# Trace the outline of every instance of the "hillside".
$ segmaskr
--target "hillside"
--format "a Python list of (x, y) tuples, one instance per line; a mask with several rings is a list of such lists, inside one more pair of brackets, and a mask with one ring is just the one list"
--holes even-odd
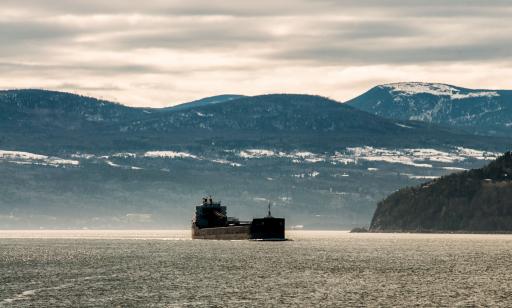
[(99, 148), (109, 148), (119, 146), (121, 135), (119, 131), (119, 124), (128, 121), (132, 121), (143, 118), (149, 111), (143, 108), (131, 108), (115, 103), (69, 93), (33, 89), (17, 90), (0, 91), (0, 149), (16, 149), (40, 151), (51, 153), (57, 151), (84, 148), (88, 146)]
[(179, 104), (171, 107), (163, 108), (165, 110), (183, 110), (191, 108), (200, 107), (210, 105), (223, 103), (227, 102), (244, 97), (243, 95), (229, 94), (224, 94), (222, 95), (218, 95), (204, 98), (190, 102)]
[(0, 179), (0, 228), (65, 228), (72, 226), (103, 228), (188, 228), (192, 208), (203, 194), (212, 194), (230, 205), (230, 213), (243, 219), (262, 215), (269, 200), (275, 204), (275, 213), (286, 217), (291, 225), (298, 224), (310, 228), (346, 229), (368, 221), (378, 201), (398, 188), (445, 175), (454, 170), (480, 167), (508, 145), (508, 139), (479, 137), (419, 122), (388, 120), (319, 96), (297, 95), (265, 95), (239, 98), (216, 104), (202, 104), (178, 110), (127, 107), (119, 104), (66, 93), (36, 90), (0, 91), (0, 173), (10, 175)]
[(36, 90), (0, 91), (0, 112), (1, 116), (0, 147), (4, 149), (25, 150), (55, 154), (56, 148), (60, 151), (117, 151), (148, 150), (173, 147), (178, 148), (190, 148), (203, 150), (211, 146), (232, 148), (269, 146), (284, 149), (306, 149), (320, 151), (332, 151), (349, 146), (361, 146), (365, 145), (394, 147), (439, 146), (464, 146), (498, 150), (505, 140), (476, 137), (456, 131), (418, 122), (388, 120), (319, 96), (282, 94), (238, 98), (223, 103), (202, 105), (183, 109), (172, 109), (131, 108), (121, 105), (66, 93)]
[(382, 85), (372, 88), (367, 92), (347, 102), (351, 106), (386, 118), (398, 120), (414, 120), (443, 125), (449, 127), (457, 127), (476, 134), (487, 135), (508, 136), (512, 134), (512, 91), (498, 90), (474, 90), (444, 84), (411, 82), (409, 83), (398, 83)]
[(370, 231), (415, 231), (419, 232), (434, 231), (498, 232), (503, 231), (512, 231), (512, 153), (508, 152), (483, 168), (452, 174), (419, 186), (402, 189), (391, 195), (379, 203), (371, 223)]

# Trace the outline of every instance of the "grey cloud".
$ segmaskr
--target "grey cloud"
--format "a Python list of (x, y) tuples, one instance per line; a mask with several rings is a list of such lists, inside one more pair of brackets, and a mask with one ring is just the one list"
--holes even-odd
[[(329, 22), (305, 20), (299, 28), (291, 28), (290, 34), (279, 36), (271, 33), (273, 23), (286, 26), (290, 21), (285, 21), (274, 18), (259, 19), (231, 18), (233, 19), (197, 22), (192, 20), (160, 22), (156, 24), (131, 26), (124, 31), (120, 31), (123, 27), (122, 23), (106, 26), (103, 32), (91, 29), (87, 32), (81, 29), (68, 32), (69, 37), (78, 37), (85, 34), (108, 34), (107, 36), (98, 36), (96, 41), (87, 42), (87, 46), (94, 46), (100, 49), (121, 49), (160, 48), (201, 50), (230, 49), (237, 47), (253, 48), (273, 46), (274, 44), (299, 42), (324, 44), (346, 40), (355, 40), (391, 37), (414, 37), (425, 33), (424, 29), (414, 24), (404, 22), (383, 20), (371, 21), (345, 21)], [(307, 28), (311, 26), (315, 30), (312, 32)], [(45, 38), (38, 38), (39, 41)]]
[(87, 32), (87, 30), (77, 28), (56, 23), (36, 21), (0, 21), (0, 51), (0, 55), (5, 59), (9, 57), (25, 56), (35, 56), (42, 57), (58, 48), (73, 45), (74, 39)]
[(76, 31), (68, 27), (64, 27), (60, 25), (39, 22), (25, 21), (18, 21), (14, 22), (0, 22), (0, 43), (3, 49), (4, 47), (15, 46), (16, 44), (29, 43), (31, 42), (36, 43), (47, 43), (59, 40), (68, 39), (76, 35)]
[(43, 14), (49, 14), (62, 13), (84, 15), (91, 14), (155, 14), (178, 15), (222, 15), (245, 16), (283, 16), (334, 13), (375, 10), (391, 12), (401, 12), (406, 11), (415, 15), (423, 15), (438, 16), (448, 13), (452, 15), (471, 15), (480, 14), (485, 11), (490, 14), (500, 14), (505, 9), (511, 9), (511, 3), (507, 0), (489, 0), (485, 1), (477, 0), (452, 1), (440, 0), (416, 0), (412, 1), (396, 0), (285, 0), (278, 1), (270, 0), (249, 1), (231, 0), (218, 1), (204, 0), (192, 0), (188, 1), (174, 0), (135, 1), (115, 0), (106, 1), (102, 0), (81, 0), (77, 1), (53, 0), (3, 0), (1, 5), (5, 8), (25, 8)]
[(96, 87), (88, 86), (84, 86), (80, 84), (66, 82), (53, 86), (54, 89), (61, 90), (74, 91), (78, 90), (87, 91), (117, 91), (122, 90), (122, 88), (118, 86), (107, 84), (109, 85), (105, 85)]
[(275, 12), (300, 12), (306, 8), (311, 8), (319, 6), (313, 1), (297, 1), (289, 0), (277, 1), (263, 0), (256, 2), (250, 2), (234, 0), (217, 1), (203, 0), (186, 1), (176, 0), (155, 0), (148, 2), (117, 0), (103, 1), (105, 0), (73, 1), (37, 0), (4, 0), (2, 5), (6, 8), (28, 8), (41, 14), (62, 13), (68, 13), (80, 15), (95, 14), (155, 14), (178, 15), (226, 15), (249, 16), (275, 15)]
[(263, 70), (273, 65), (271, 63), (264, 65), (251, 65), (241, 64), (225, 65), (219, 66), (214, 63), (208, 66), (190, 68), (186, 70), (164, 68), (152, 65), (134, 65), (110, 63), (106, 61), (102, 62), (88, 63), (84, 62), (72, 64), (31, 64), (19, 62), (0, 62), (0, 74), (12, 74), (16, 72), (28, 75), (47, 76), (51, 76), (64, 75), (71, 76), (84, 74), (88, 75), (117, 76), (127, 74), (155, 74), (171, 76), (178, 76), (182, 77), (198, 73), (218, 71), (229, 72), (242, 72)]
[(500, 60), (512, 60), (512, 55), (510, 52), (512, 45), (512, 41), (484, 41), (473, 44), (430, 46), (395, 46), (383, 44), (379, 46), (364, 47), (338, 44), (338, 45), (311, 47), (299, 47), (269, 54), (269, 59), (284, 61), (295, 61), (312, 65), (358, 65), (381, 64), (416, 64), (425, 63), (487, 61)]
[(76, 73), (92, 73), (106, 75), (148, 73), (181, 73), (181, 71), (175, 71), (163, 70), (158, 67), (147, 65), (129, 65), (106, 63), (91, 63), (69, 64), (32, 64), (13, 62), (0, 62), (0, 71), (8, 72), (12, 70), (36, 73), (44, 73), (42, 72), (51, 73), (60, 72), (64, 74), (72, 75)]
[(427, 31), (422, 27), (415, 23), (403, 21), (387, 20), (374, 20), (368, 21), (359, 20), (355, 21), (320, 22), (317, 25), (318, 29), (315, 37), (330, 37), (331, 39), (342, 40), (354, 40), (381, 38), (394, 37), (413, 37), (427, 34)]
[(198, 25), (186, 24), (174, 25), (170, 25), (170, 29), (150, 29), (146, 31), (136, 31), (129, 33), (124, 33), (112, 38), (105, 42), (100, 43), (110, 44), (122, 48), (145, 48), (158, 47), (180, 49), (190, 48), (199, 50), (205, 48), (210, 49), (224, 49), (247, 44), (260, 43), (271, 43), (275, 38), (267, 32), (256, 25), (251, 25), (241, 20), (233, 22), (217, 22)]

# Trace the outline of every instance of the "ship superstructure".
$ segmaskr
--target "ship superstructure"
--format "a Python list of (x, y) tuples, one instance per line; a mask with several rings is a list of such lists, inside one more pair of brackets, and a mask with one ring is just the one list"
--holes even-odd
[(270, 208), (270, 203), (267, 216), (262, 218), (255, 218), (251, 221), (241, 221), (237, 218), (227, 216), (227, 210), (226, 206), (222, 206), (220, 202), (215, 202), (211, 196), (202, 199), (202, 204), (196, 207), (194, 219), (192, 223), (192, 239), (199, 239), (238, 240), (242, 239), (263, 240), (285, 240), (285, 218), (276, 218), (271, 215)]

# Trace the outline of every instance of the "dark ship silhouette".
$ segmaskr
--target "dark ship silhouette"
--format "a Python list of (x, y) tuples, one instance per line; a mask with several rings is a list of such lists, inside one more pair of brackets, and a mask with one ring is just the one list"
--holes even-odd
[(285, 240), (285, 218), (276, 218), (271, 215), (270, 208), (270, 203), (267, 216), (262, 218), (255, 218), (251, 221), (241, 221), (237, 218), (227, 216), (227, 210), (226, 206), (222, 206), (220, 202), (214, 202), (212, 197), (202, 198), (202, 204), (196, 207), (195, 217), (192, 223), (192, 239), (236, 240), (248, 239), (255, 240), (277, 240), (275, 241)]

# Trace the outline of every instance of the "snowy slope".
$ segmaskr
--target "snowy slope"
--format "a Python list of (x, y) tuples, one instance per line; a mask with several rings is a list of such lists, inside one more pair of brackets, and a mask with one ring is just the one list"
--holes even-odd
[(399, 120), (414, 120), (421, 121), (459, 128), (482, 135), (488, 135), (509, 136), (512, 132), (512, 91), (494, 90), (475, 90), (437, 83), (406, 82), (381, 85), (374, 88), (346, 103), (357, 108), (387, 118)]

